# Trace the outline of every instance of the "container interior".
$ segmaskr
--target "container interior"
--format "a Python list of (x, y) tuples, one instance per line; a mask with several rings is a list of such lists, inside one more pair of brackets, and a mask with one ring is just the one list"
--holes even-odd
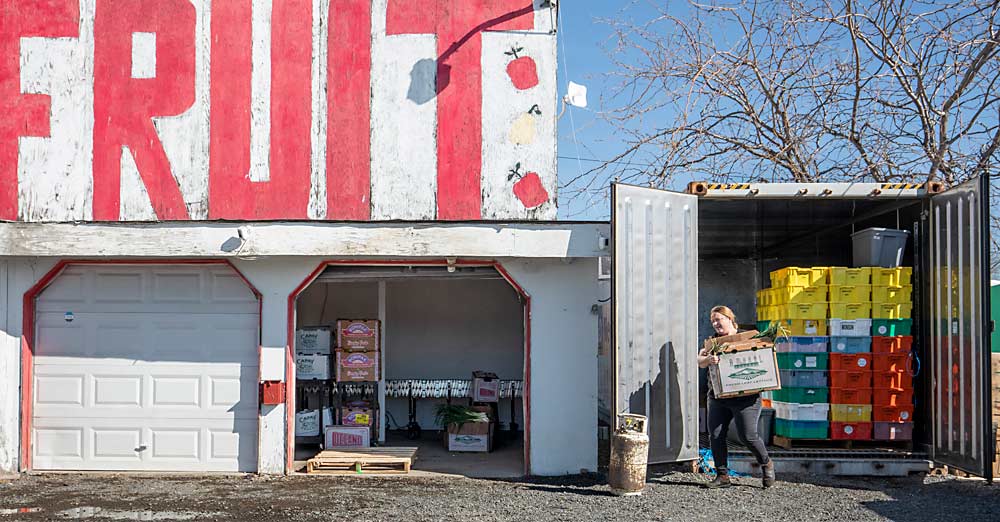
[[(852, 233), (873, 227), (907, 230), (910, 234), (903, 256), (902, 266), (912, 266), (920, 250), (918, 229), (921, 210), (924, 204), (923, 199), (901, 199), (823, 200), (819, 199), (783, 200), (738, 200), (703, 198), (698, 201), (698, 263), (699, 339), (713, 334), (708, 318), (709, 310), (716, 305), (726, 305), (733, 309), (742, 328), (753, 328), (756, 320), (756, 290), (770, 286), (769, 272), (785, 267), (852, 266)], [(919, 405), (927, 373), (920, 373), (914, 379), (916, 404), (915, 411), (914, 444), (926, 443), (930, 433), (922, 424), (926, 421)], [(918, 335), (921, 319), (918, 307), (913, 307), (914, 335)], [(918, 300), (918, 274), (914, 271), (914, 301)], [(919, 357), (924, 358), (919, 340), (913, 345)], [(701, 397), (708, 391), (703, 377)]]

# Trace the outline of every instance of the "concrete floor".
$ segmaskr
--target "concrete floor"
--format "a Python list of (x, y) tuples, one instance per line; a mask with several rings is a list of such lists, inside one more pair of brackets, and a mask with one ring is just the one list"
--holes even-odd
[[(385, 447), (397, 446), (418, 447), (416, 459), (412, 466), (410, 475), (421, 476), (447, 475), (474, 478), (518, 478), (524, 476), (523, 449), (523, 435), (520, 431), (515, 441), (506, 432), (499, 432), (494, 442), (494, 450), (489, 453), (450, 452), (446, 450), (440, 431), (425, 431), (421, 439), (415, 441), (407, 439), (404, 432), (387, 432)], [(295, 469), (304, 472), (306, 461), (320, 451), (317, 446), (301, 446), (296, 446)]]

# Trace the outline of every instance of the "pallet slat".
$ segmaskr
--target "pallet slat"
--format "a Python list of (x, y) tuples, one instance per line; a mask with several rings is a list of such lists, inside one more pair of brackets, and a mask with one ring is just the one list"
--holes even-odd
[(334, 449), (322, 451), (307, 462), (307, 473), (314, 474), (344, 475), (357, 474), (404, 474), (409, 472), (412, 462), (416, 457), (417, 448), (411, 447), (380, 447), (378, 448), (352, 449)]

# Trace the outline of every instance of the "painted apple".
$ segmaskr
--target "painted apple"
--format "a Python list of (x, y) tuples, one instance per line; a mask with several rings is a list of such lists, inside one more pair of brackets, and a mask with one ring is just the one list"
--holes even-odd
[(536, 63), (530, 56), (519, 57), (518, 53), (524, 50), (519, 47), (512, 47), (510, 51), (504, 53), (515, 58), (507, 66), (507, 73), (515, 87), (520, 90), (525, 90), (537, 86), (539, 82)]
[(541, 181), (537, 173), (533, 172), (521, 173), (521, 164), (517, 163), (514, 169), (511, 169), (507, 180), (519, 179), (513, 186), (513, 192), (526, 209), (532, 209), (539, 206), (548, 201), (549, 196)]

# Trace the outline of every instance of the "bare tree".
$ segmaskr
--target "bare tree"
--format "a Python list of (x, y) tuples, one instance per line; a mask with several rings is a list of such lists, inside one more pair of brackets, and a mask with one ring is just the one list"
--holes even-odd
[(611, 178), (663, 188), (692, 178), (719, 181), (943, 181), (949, 185), (993, 171), (1000, 162), (1000, 0), (967, 0), (948, 2), (925, 0), (768, 0), (696, 1), (653, 3), (658, 15), (640, 24), (628, 21), (628, 15), (609, 21), (615, 35), (609, 50), (616, 65), (617, 88), (603, 101), (603, 114), (626, 145), (620, 154), (568, 183), (562, 194), (571, 197), (602, 194)]

